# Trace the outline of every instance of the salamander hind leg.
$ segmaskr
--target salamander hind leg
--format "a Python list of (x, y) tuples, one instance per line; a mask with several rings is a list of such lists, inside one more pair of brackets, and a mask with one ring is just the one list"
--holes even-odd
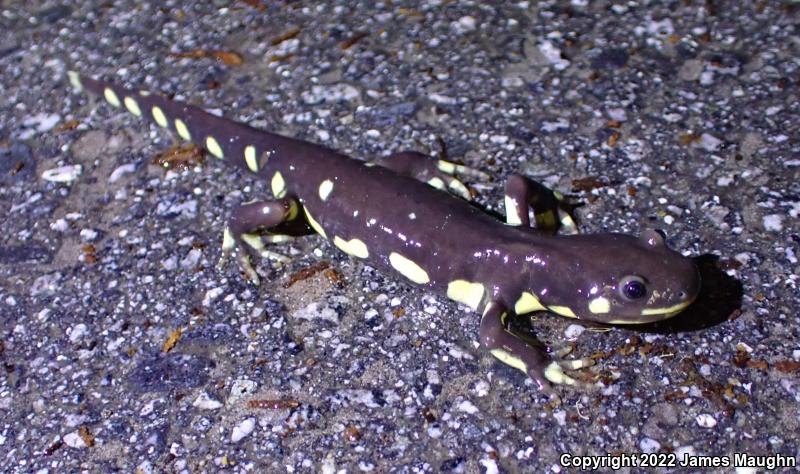
[(481, 180), (488, 180), (488, 175), (476, 169), (444, 160), (437, 160), (419, 152), (405, 151), (374, 160), (373, 163), (379, 166), (390, 169), (401, 175), (408, 176), (424, 182), (438, 189), (447, 191), (466, 200), (472, 200), (472, 195), (468, 187), (455, 176), (463, 176)]
[(235, 253), (239, 264), (247, 280), (259, 284), (259, 277), (251, 262), (257, 257), (265, 258), (282, 262), (288, 262), (288, 257), (267, 249), (265, 243), (275, 243), (284, 242), (294, 239), (292, 235), (273, 232), (278, 227), (293, 221), (298, 213), (299, 205), (294, 198), (284, 198), (274, 201), (256, 201), (244, 204), (234, 209), (224, 233), (221, 256), (219, 266), (224, 265), (230, 255)]
[(578, 233), (577, 225), (570, 214), (571, 208), (565, 201), (563, 195), (535, 181), (518, 174), (513, 174), (506, 180), (505, 193), (506, 220), (509, 225), (525, 226), (531, 226), (529, 215), (529, 209), (533, 210), (536, 228), (545, 232), (556, 233), (561, 229), (567, 234), (574, 234)]
[(565, 360), (561, 359), (566, 353), (548, 352), (544, 345), (532, 343), (509, 331), (507, 323), (508, 313), (504, 306), (496, 302), (491, 302), (487, 307), (482, 318), (480, 326), (480, 342), (494, 356), (502, 362), (524, 372), (535, 381), (540, 390), (552, 395), (551, 383), (569, 385), (584, 389), (590, 388), (589, 384), (577, 380), (566, 374), (564, 370), (577, 370), (594, 365), (594, 360), (587, 358), (583, 359)]

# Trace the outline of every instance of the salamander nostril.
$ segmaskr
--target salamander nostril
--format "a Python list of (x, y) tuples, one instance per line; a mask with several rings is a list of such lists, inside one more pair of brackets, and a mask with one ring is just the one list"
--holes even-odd
[(678, 293), (678, 297), (681, 299), (685, 299), (686, 297), (686, 293), (682, 291)]

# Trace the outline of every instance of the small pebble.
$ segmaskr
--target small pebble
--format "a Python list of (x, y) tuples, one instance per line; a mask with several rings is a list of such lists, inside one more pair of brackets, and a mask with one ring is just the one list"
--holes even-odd
[(256, 420), (255, 418), (248, 418), (243, 420), (240, 424), (233, 428), (231, 439), (232, 442), (237, 443), (243, 439), (248, 436), (254, 431)]

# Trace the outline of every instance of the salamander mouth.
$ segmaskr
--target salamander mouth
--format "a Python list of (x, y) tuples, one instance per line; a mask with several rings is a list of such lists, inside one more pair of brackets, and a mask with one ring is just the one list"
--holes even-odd
[(696, 295), (691, 298), (670, 307), (658, 308), (646, 308), (642, 310), (641, 315), (644, 316), (654, 316), (658, 319), (664, 319), (676, 315), (685, 309), (695, 301)]
[(684, 310), (696, 300), (696, 294), (695, 297), (672, 306), (659, 308), (647, 308), (642, 310), (640, 318), (618, 319), (607, 321), (608, 324), (626, 325), (641, 324), (647, 324), (671, 318)]

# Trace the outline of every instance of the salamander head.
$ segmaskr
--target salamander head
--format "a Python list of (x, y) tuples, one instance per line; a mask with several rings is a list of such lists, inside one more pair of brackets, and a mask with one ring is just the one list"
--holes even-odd
[(539, 289), (539, 298), (544, 306), (549, 310), (562, 315), (611, 324), (635, 324), (648, 323), (672, 317), (690, 305), (698, 295), (700, 288), (700, 274), (692, 260), (668, 248), (659, 232), (647, 229), (638, 237), (621, 234), (611, 234), (572, 236), (563, 239), (564, 252), (559, 248), (551, 263), (565, 267), (560, 279), (563, 285), (548, 288), (544, 295)]

